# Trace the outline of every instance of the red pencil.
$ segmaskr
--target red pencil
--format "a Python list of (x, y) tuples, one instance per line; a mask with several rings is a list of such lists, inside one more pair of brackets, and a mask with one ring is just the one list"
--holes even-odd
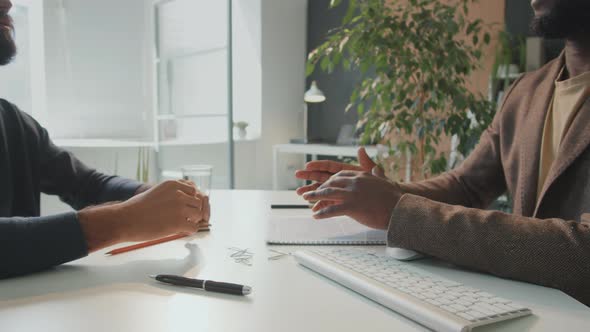
[(105, 255), (111, 255), (111, 256), (124, 253), (135, 250), (167, 242), (175, 240), (189, 236), (185, 234), (175, 234), (163, 238), (157, 239), (136, 244), (116, 249), (106, 253)]

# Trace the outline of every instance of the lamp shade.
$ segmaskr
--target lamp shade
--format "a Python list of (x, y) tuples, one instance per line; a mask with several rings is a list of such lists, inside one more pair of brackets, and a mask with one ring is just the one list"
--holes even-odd
[(307, 103), (321, 103), (325, 101), (326, 97), (323, 92), (319, 89), (316, 81), (313, 81), (309, 90), (305, 93), (304, 97), (304, 101)]

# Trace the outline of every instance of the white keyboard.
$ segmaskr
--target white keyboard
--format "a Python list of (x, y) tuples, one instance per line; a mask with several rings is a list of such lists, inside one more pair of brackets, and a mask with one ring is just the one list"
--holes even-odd
[(531, 310), (513, 302), (450, 280), (444, 279), (414, 267), (410, 264), (398, 261), (383, 254), (377, 254), (370, 250), (343, 248), (341, 249), (326, 249), (296, 252), (294, 256), (299, 263), (384, 306), (436, 331), (462, 332), (471, 330), (472, 328), (531, 314)]

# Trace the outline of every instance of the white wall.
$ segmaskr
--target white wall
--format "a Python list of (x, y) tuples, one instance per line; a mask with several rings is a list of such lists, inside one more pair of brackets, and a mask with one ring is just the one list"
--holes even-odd
[(149, 137), (151, 133), (150, 127), (151, 87), (149, 79), (148, 47), (147, 38), (148, 27), (145, 12), (145, 0), (45, 0), (45, 21), (46, 61), (49, 126), (53, 137), (78, 138), (110, 137), (129, 138)]
[(233, 18), (232, 22), (233, 28), (233, 98), (234, 102), (233, 109), (234, 122), (244, 121), (250, 124), (247, 130), (249, 138), (257, 138), (261, 137), (262, 77), (261, 8), (261, 0), (233, 0)]

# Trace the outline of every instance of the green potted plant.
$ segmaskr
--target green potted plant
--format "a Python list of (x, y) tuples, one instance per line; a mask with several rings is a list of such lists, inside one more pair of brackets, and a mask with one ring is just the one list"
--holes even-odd
[[(446, 155), (438, 147), (444, 137), (457, 136), (460, 140), (458, 148), (460, 152), (466, 154), (472, 146), (469, 138), (480, 135), (493, 117), (494, 107), (483, 95), (471, 92), (468, 88), (469, 75), (480, 66), (483, 46), (490, 43), (490, 36), (485, 30), (482, 20), (468, 18), (469, 5), (475, 0), (452, 0), (444, 3), (436, 0), (411, 0), (402, 2), (377, 0), (349, 0), (346, 15), (341, 26), (331, 31), (326, 41), (308, 55), (307, 75), (313, 74), (318, 64), (323, 71), (331, 72), (339, 65), (346, 70), (359, 69), (363, 76), (361, 83), (353, 90), (347, 110), (356, 109), (360, 118), (358, 126), (363, 129), (361, 138), (363, 143), (376, 142), (388, 146), (394, 169), (408, 158), (412, 158), (418, 171), (414, 178), (424, 178), (444, 171), (448, 168)], [(331, 7), (342, 5), (340, 0), (332, 0)]]

